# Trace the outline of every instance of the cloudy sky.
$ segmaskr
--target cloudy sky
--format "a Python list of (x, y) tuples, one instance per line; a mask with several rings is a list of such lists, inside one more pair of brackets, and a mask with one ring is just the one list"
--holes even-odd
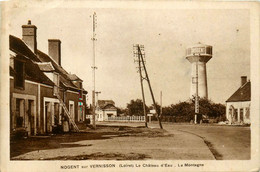
[[(92, 13), (97, 12), (97, 34), (96, 65), (98, 69), (96, 72), (96, 90), (103, 92), (99, 95), (99, 99), (110, 99), (114, 100), (117, 106), (125, 107), (128, 102), (132, 99), (141, 98), (140, 80), (132, 54), (133, 44), (143, 44), (145, 47), (147, 69), (149, 74), (156, 101), (159, 102), (160, 90), (163, 94), (163, 106), (189, 99), (191, 65), (185, 58), (185, 50), (187, 46), (200, 42), (213, 46), (213, 57), (207, 64), (208, 92), (209, 98), (215, 102), (220, 103), (224, 103), (240, 85), (240, 76), (246, 76), (250, 79), (250, 25), (249, 11), (232, 9), (228, 10), (216, 9), (155, 9), (133, 8), (129, 9), (111, 8), (61, 8), (63, 7), (49, 8), (38, 7), (30, 8), (29, 7), (23, 8), (13, 6), (9, 20), (10, 32), (11, 34), (21, 38), (22, 34), (21, 25), (26, 24), (29, 18), (37, 28), (37, 38), (38, 48), (44, 52), (48, 53), (48, 39), (60, 39), (62, 43), (62, 66), (69, 72), (74, 73), (84, 80), (84, 88), (90, 93), (89, 98), (89, 104), (91, 100), (92, 80), (91, 64), (92, 66)], [(151, 97), (149, 93), (147, 84), (145, 82), (145, 92), (147, 104), (151, 104)]]

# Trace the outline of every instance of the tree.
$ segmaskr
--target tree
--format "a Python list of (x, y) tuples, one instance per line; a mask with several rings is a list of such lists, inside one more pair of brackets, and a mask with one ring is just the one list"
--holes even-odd
[[(156, 102), (155, 104), (159, 114), (160, 114), (161, 110), (161, 106)], [(149, 110), (155, 110), (153, 103), (150, 107), (149, 105)]]
[[(173, 104), (169, 106), (165, 107), (163, 107), (163, 117), (166, 118), (170, 117), (174, 120), (172, 121), (181, 122), (188, 122), (193, 119), (195, 114), (194, 105), (195, 102), (191, 100), (188, 102), (180, 102), (176, 104)], [(210, 100), (204, 98), (199, 100), (199, 113), (207, 116), (210, 118), (222, 118), (225, 114), (225, 105), (215, 103)]]
[[(141, 99), (137, 99), (135, 100), (131, 100), (130, 103), (127, 104), (127, 114), (131, 116), (133, 115), (138, 116), (144, 116), (143, 107), (143, 103)], [(146, 105), (146, 111), (148, 111), (148, 107)]]
[(125, 108), (117, 107), (117, 115), (125, 114), (124, 115), (126, 114), (126, 109)]

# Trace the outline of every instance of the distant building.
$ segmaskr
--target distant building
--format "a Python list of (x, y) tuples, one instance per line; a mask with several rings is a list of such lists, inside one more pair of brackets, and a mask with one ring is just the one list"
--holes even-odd
[(99, 121), (107, 121), (109, 117), (116, 117), (117, 115), (117, 107), (116, 109), (115, 104), (113, 100), (98, 100), (96, 110), (97, 117), (96, 120)]
[(11, 35), (9, 37), (10, 61), (10, 130), (12, 134), (20, 130), (26, 131), (29, 135), (33, 135), (51, 133), (56, 128), (63, 125), (65, 121), (70, 122), (65, 113), (62, 104), (63, 101), (70, 115), (77, 125), (85, 120), (85, 114), (84, 110), (86, 105), (86, 99), (87, 91), (83, 90), (82, 83), (83, 81), (76, 76), (68, 73), (61, 65), (61, 40), (53, 39), (48, 40), (49, 48), (48, 55), (37, 49), (37, 27), (33, 25), (32, 26), (30, 20), (27, 25), (22, 25), (22, 39)]
[(249, 81), (247, 81), (247, 77), (246, 76), (242, 76), (241, 79), (241, 85), (238, 89), (232, 96), (227, 99), (226, 104), (226, 117), (230, 123), (231, 124), (244, 124), (242, 123), (250, 124), (250, 113), (251, 93), (251, 82)]

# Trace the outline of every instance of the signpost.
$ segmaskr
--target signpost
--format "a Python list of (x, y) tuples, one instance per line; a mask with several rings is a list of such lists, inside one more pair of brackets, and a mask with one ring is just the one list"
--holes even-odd
[(146, 115), (149, 117), (149, 123), (151, 123), (151, 117), (154, 115), (150, 113)]

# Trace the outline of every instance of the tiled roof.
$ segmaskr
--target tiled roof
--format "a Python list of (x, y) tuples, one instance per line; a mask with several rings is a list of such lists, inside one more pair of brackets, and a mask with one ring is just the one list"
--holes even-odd
[(113, 100), (98, 100), (98, 102), (97, 103), (99, 108), (103, 109), (108, 105), (113, 105), (115, 108), (115, 104)]
[(38, 58), (37, 57), (37, 56), (28, 46), (24, 41), (19, 38), (16, 37), (12, 35), (9, 35), (9, 46), (10, 50), (14, 52), (19, 55), (19, 54), (22, 55), (26, 56), (26, 57), (31, 59), (32, 60), (36, 62), (40, 62)]
[[(37, 50), (38, 58), (39, 58), (41, 62), (51, 62), (51, 63), (53, 66), (55, 70), (55, 72), (59, 73), (60, 75), (60, 80), (64, 86), (68, 88), (72, 88), (74, 90), (78, 90), (77, 86), (74, 84), (72, 82), (69, 76), (71, 75), (64, 69), (54, 61), (51, 57), (44, 53), (39, 50)], [(84, 89), (84, 93), (88, 93), (85, 91)]]
[(46, 72), (51, 72), (55, 70), (51, 63), (52, 62), (35, 62), (39, 67), (41, 71)]
[(226, 102), (233, 102), (246, 101), (250, 101), (251, 99), (251, 83), (250, 81), (246, 83), (242, 86), (229, 98), (228, 98)]
[(36, 63), (39, 67), (41, 71), (46, 72), (50, 72), (55, 70), (51, 63), (52, 62), (36, 62)]
[[(25, 79), (28, 80), (40, 83), (46, 84), (52, 86), (55, 84), (45, 75), (44, 75), (40, 69), (37, 64), (33, 63), (31, 60), (26, 58), (22, 56), (18, 56), (15, 58), (17, 58), (24, 61), (25, 63)], [(10, 74), (11, 76), (15, 76), (15, 71), (10, 65)]]
[(68, 74), (68, 78), (69, 77), (71, 81), (82, 81), (77, 75), (73, 74)]
[[(42, 83), (53, 86), (54, 85), (52, 81), (45, 75), (43, 74), (38, 66), (39, 65), (34, 64), (33, 61), (38, 62), (40, 62), (37, 57), (27, 45), (20, 39), (12, 35), (10, 35), (9, 38), (9, 46), (10, 50), (18, 55), (15, 58), (19, 58), (21, 60), (25, 61), (25, 79), (36, 82)], [(11, 76), (15, 76), (15, 71), (10, 65), (10, 74)], [(14, 57), (13, 55), (12, 58), (14, 58)]]
[[(34, 81), (48, 84), (53, 85), (53, 82), (42, 72), (47, 72), (54, 71), (60, 74), (60, 85), (75, 91), (79, 91), (78, 90), (77, 86), (73, 83), (71, 79), (75, 80), (74, 79), (82, 81), (82, 80), (75, 75), (70, 74), (54, 61), (51, 57), (44, 53), (39, 50), (37, 50), (36, 55), (23, 40), (12, 35), (10, 35), (9, 38), (9, 44), (10, 50), (19, 55), (24, 56), (25, 56), (26, 64), (26, 79), (34, 80)], [(14, 76), (14, 70), (10, 69), (10, 74)], [(87, 95), (87, 91), (83, 89), (83, 93)]]

